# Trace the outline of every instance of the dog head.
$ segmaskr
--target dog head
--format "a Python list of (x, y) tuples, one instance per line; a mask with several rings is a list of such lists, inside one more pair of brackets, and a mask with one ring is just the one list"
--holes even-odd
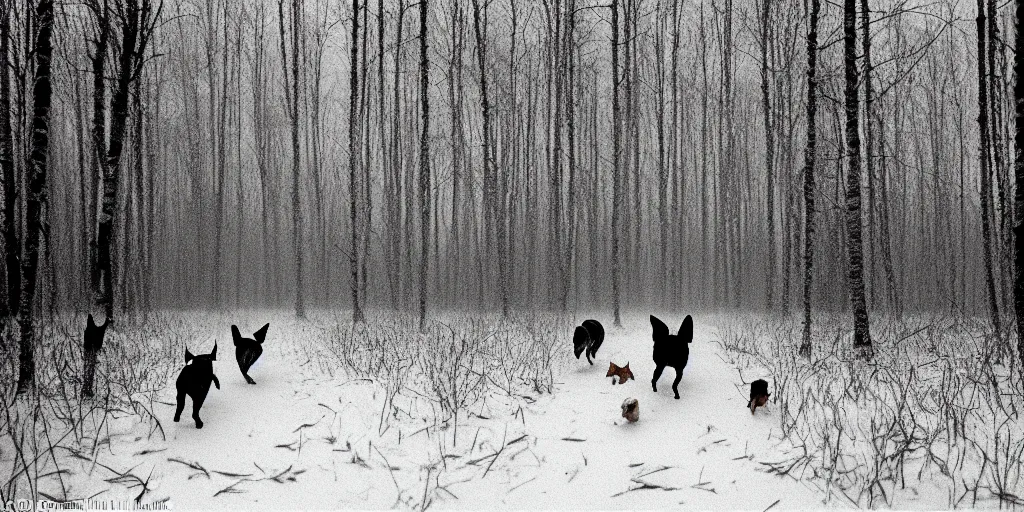
[(628, 361), (625, 366), (620, 368), (620, 384), (624, 383), (627, 378), (630, 379), (635, 380), (635, 378), (629, 367)]
[(577, 326), (575, 329), (573, 339), (575, 357), (578, 359), (585, 349), (586, 349), (590, 342), (589, 332), (582, 326)]
[(613, 377), (618, 376), (620, 380), (620, 384), (624, 383), (626, 380), (630, 379), (635, 380), (635, 378), (629, 367), (629, 362), (624, 366), (620, 367), (613, 363), (611, 363), (608, 371), (605, 377)]
[(770, 395), (768, 391), (768, 382), (762, 379), (757, 379), (751, 383), (750, 400), (748, 406), (753, 414), (756, 408), (764, 406), (767, 402)]
[(233, 342), (237, 346), (240, 341), (254, 341), (261, 344), (265, 341), (265, 338), (270, 325), (271, 324), (267, 323), (253, 334), (254, 339), (244, 338), (241, 335), (239, 330), (235, 324), (231, 326)]
[(86, 349), (96, 351), (102, 348), (102, 344), (104, 339), (106, 329), (109, 324), (109, 318), (105, 319), (104, 324), (97, 326), (92, 316), (90, 313), (87, 318), (87, 325), (84, 332), (84, 344)]
[(217, 343), (209, 354), (193, 355), (186, 346), (185, 355), (185, 360), (187, 366), (191, 360), (192, 366), (208, 366), (212, 370), (212, 363), (216, 361), (217, 347)]
[(616, 364), (612, 363), (610, 363), (610, 365), (606, 375), (606, 377), (612, 377), (618, 375), (618, 371), (621, 369)]
[(678, 332), (676, 335), (670, 334), (667, 325), (656, 317), (651, 314), (650, 319), (653, 329), (652, 338), (656, 345), (663, 341), (668, 341), (672, 344), (681, 343), (692, 343), (693, 329), (693, 322), (691, 316), (687, 315), (682, 323)]
[(768, 395), (768, 382), (762, 379), (757, 379), (751, 383), (751, 388), (750, 393), (752, 398), (756, 396), (764, 395)]

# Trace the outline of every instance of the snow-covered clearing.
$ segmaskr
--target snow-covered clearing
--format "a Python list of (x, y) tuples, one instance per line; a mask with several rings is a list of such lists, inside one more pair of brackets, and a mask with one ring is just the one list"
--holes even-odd
[[(873, 445), (857, 445), (861, 436), (842, 432), (815, 416), (828, 409), (851, 431), (873, 425), (872, 409), (886, 400), (884, 391), (857, 394), (858, 408), (838, 410), (850, 404), (822, 399), (821, 371), (834, 372), (829, 382), (847, 386), (878, 384), (878, 368), (843, 370), (822, 359), (802, 369), (792, 360), (764, 361), (764, 351), (780, 348), (770, 332), (759, 332), (756, 322), (697, 315), (690, 358), (675, 401), (671, 391), (672, 368), (661, 377), (658, 394), (651, 391), (651, 328), (646, 314), (627, 315), (621, 330), (600, 314), (608, 335), (593, 366), (572, 357), (571, 328), (587, 317), (522, 316), (509, 323), (465, 315), (442, 319), (427, 336), (416, 334), (411, 318), (372, 317), (365, 330), (352, 331), (344, 315), (321, 313), (301, 322), (286, 313), (246, 312), (232, 315), (170, 313), (108, 335), (98, 386), (111, 394), (88, 403), (62, 396), (59, 389), (74, 388), (73, 372), (49, 371), (39, 419), (33, 423), (31, 401), (21, 400), (7, 410), (0, 446), (4, 499), (36, 493), (38, 498), (128, 500), (141, 496), (142, 504), (166, 500), (176, 509), (466, 508), (471, 509), (660, 509), (777, 510), (869, 506), (923, 509), (999, 506), (985, 486), (986, 468), (966, 449), (954, 462), (957, 447), (940, 439), (943, 431), (927, 417), (916, 421), (930, 427), (905, 434), (908, 439), (933, 436), (930, 459), (911, 441), (900, 454), (903, 483), (888, 480), (886, 451), (872, 473)], [(219, 349), (215, 367), (222, 389), (212, 389), (201, 412), (205, 428), (195, 429), (188, 402), (180, 423), (173, 423), (174, 380), (183, 361), (185, 342), (194, 353), (208, 353), (216, 339)], [(1004, 458), (1020, 457), (1021, 427), (1012, 419), (994, 430), (1007, 442), (988, 451), (988, 472), (1004, 471), (1006, 493), (1020, 495), (1020, 468)], [(263, 355), (250, 372), (258, 385), (247, 385), (236, 366), (229, 328), (236, 322), (245, 336), (267, 321), (272, 322)], [(773, 400), (753, 417), (746, 407), (747, 383), (761, 376), (772, 382)], [(975, 496), (951, 496), (940, 460), (951, 462), (952, 481), (974, 482)], [(605, 376), (609, 361), (630, 366), (637, 380), (613, 386)], [(620, 416), (620, 405), (627, 396), (639, 399), (640, 422), (628, 425)], [(50, 336), (66, 345), (82, 336), (69, 327)], [(658, 314), (676, 332), (684, 314)], [(1006, 402), (1020, 405), (1019, 393)]]

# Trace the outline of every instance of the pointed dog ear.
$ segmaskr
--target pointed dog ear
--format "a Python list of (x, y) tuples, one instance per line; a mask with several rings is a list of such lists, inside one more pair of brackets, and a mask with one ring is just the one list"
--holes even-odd
[(678, 335), (684, 338), (687, 343), (692, 343), (693, 333), (693, 323), (691, 315), (687, 315), (681, 325)]
[(215, 341), (215, 345), (211, 353), (209, 354), (212, 356), (212, 360), (216, 361), (217, 348), (217, 344)]
[(659, 319), (651, 314), (650, 320), (653, 330), (652, 337), (654, 341), (658, 341), (666, 338), (669, 334), (668, 327)]
[(96, 324), (95, 324), (93, 316), (90, 314), (88, 314), (87, 321), (87, 328), (91, 329), (96, 328)]
[(231, 326), (232, 336), (233, 342), (237, 345), (238, 342), (241, 338), (240, 332), (235, 324)]
[(268, 330), (270, 325), (271, 324), (267, 323), (257, 331), (254, 334), (254, 338), (258, 343), (262, 344), (264, 341)]
[(185, 355), (185, 363), (188, 364), (195, 356), (189, 351), (187, 347), (186, 346)]

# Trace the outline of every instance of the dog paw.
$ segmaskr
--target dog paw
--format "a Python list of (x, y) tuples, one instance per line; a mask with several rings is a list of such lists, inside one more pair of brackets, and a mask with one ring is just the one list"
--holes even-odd
[(203, 422), (202, 422), (198, 420), (196, 422), (196, 428), (198, 429), (202, 429), (203, 427)]
[(246, 379), (246, 380), (248, 384), (253, 385), (257, 384), (256, 383), (253, 379), (249, 378)]
[(676, 398), (677, 400), (681, 398), (680, 397), (677, 393), (675, 396), (675, 400)]
[(174, 422), (178, 422), (180, 421), (180, 417), (176, 416), (175, 416), (173, 420)]

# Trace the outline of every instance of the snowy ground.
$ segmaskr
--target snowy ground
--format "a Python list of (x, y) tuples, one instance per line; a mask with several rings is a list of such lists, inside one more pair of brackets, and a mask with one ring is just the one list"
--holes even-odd
[[(164, 388), (156, 390), (152, 410), (164, 432), (130, 414), (114, 415), (99, 430), (99, 443), (82, 442), (91, 448), (54, 450), (62, 472), (34, 479), (41, 495), (60, 498), (133, 499), (145, 488), (142, 503), (166, 500), (176, 509), (460, 508), (465, 509), (653, 509), (672, 508), (734, 510), (848, 508), (852, 501), (828, 498), (820, 479), (773, 475), (765, 463), (789, 460), (797, 449), (781, 436), (777, 406), (771, 403), (752, 417), (746, 406), (747, 389), (741, 382), (769, 376), (766, 369), (744, 368), (741, 376), (708, 320), (697, 316), (690, 358), (675, 401), (670, 387), (674, 371), (665, 371), (656, 394), (649, 387), (652, 372), (650, 326), (646, 315), (626, 316), (626, 328), (616, 329), (602, 316), (608, 335), (593, 367), (571, 357), (571, 327), (554, 345), (560, 350), (553, 393), (505, 392), (490, 385), (456, 422), (446, 417), (418, 379), (412, 377), (389, 405), (387, 381), (348, 376), (323, 354), (323, 340), (334, 332), (313, 322), (298, 322), (281, 313), (273, 318), (248, 313), (240, 319), (243, 336), (271, 321), (264, 354), (249, 373), (259, 384), (247, 385), (236, 366), (227, 325), (213, 320), (190, 336), (189, 349), (204, 354), (219, 340), (219, 358), (215, 367), (222, 389), (212, 389), (201, 414), (206, 426), (198, 431), (189, 416), (190, 402), (179, 423), (172, 423), (175, 372), (166, 376)], [(910, 489), (893, 502), (897, 508), (948, 509), (947, 496)], [(609, 361), (622, 365), (629, 362), (637, 380), (613, 386), (605, 375)], [(620, 403), (629, 396), (640, 400), (640, 422), (628, 425), (620, 416)], [(0, 445), (0, 471), (17, 466), (9, 446)], [(660, 316), (675, 332), (683, 314)], [(999, 506), (991, 500), (973, 506)]]

